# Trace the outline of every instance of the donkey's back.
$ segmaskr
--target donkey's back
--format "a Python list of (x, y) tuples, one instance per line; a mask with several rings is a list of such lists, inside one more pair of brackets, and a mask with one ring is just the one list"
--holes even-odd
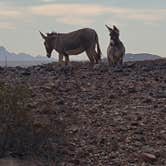
[(66, 51), (79, 50), (79, 48), (81, 52), (86, 50), (93, 45), (97, 44), (96, 43), (97, 34), (95, 30), (89, 28), (86, 28), (82, 29), (75, 31), (67, 33), (63, 33), (59, 34), (59, 39), (58, 44), (59, 48), (56, 48), (60, 50), (63, 48)]

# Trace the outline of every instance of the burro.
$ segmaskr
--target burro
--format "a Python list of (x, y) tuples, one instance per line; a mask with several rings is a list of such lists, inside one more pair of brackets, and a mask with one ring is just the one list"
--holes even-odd
[(99, 43), (98, 36), (95, 30), (89, 28), (86, 28), (82, 29), (67, 33), (59, 33), (53, 32), (45, 34), (44, 34), (40, 32), (41, 35), (44, 40), (44, 45), (46, 50), (47, 56), (47, 57), (51, 57), (51, 54), (53, 50), (57, 51), (59, 55), (59, 63), (62, 63), (63, 61), (63, 57), (65, 57), (65, 64), (67, 65), (69, 62), (69, 55), (77, 55), (85, 51), (89, 59), (92, 64), (99, 63), (99, 62), (101, 58), (101, 52)]
[(125, 48), (123, 44), (119, 38), (120, 33), (118, 28), (114, 25), (113, 24), (113, 28), (110, 28), (110, 27), (106, 25), (107, 29), (109, 30), (110, 36), (110, 41), (109, 45), (107, 49), (107, 56), (109, 65), (115, 67), (115, 66), (119, 66), (122, 67), (124, 55), (125, 55)]

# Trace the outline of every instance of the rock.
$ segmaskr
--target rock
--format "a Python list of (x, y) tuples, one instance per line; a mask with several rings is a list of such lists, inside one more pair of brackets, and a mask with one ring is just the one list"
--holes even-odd
[(162, 98), (166, 98), (166, 89), (162, 89), (164, 90), (159, 90), (157, 96), (157, 97)]
[(78, 132), (79, 129), (78, 126), (73, 126), (75, 125), (71, 126), (70, 130), (69, 128), (70, 132), (70, 133), (74, 134), (74, 133)]
[(123, 72), (123, 68), (121, 67), (115, 67), (114, 69), (113, 67), (113, 72)]
[(136, 93), (137, 92), (136, 87), (130, 87), (129, 89), (128, 87), (128, 92), (131, 93)]
[(148, 103), (149, 104), (153, 102), (152, 98), (147, 98), (143, 100), (143, 103)]
[(143, 66), (142, 71), (147, 72), (151, 71), (153, 68), (154, 67), (148, 68), (150, 67), (144, 67)]
[(4, 68), (0, 66), (0, 72), (4, 70)]
[(157, 160), (157, 158), (154, 154), (146, 153), (142, 153), (141, 156), (144, 161), (149, 162), (153, 162)]
[(126, 67), (129, 68), (133, 68), (137, 65), (136, 64), (135, 62), (129, 62), (123, 66), (126, 68)]
[(29, 70), (24, 70), (20, 72), (21, 75), (26, 76), (30, 76), (31, 75), (31, 71)]

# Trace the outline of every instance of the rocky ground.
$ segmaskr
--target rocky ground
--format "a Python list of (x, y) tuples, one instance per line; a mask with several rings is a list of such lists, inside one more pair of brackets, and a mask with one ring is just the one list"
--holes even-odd
[(17, 68), (0, 69), (0, 82), (14, 86), (19, 84), (28, 85), (32, 91), (31, 100), (28, 106), (33, 112), (34, 123), (49, 127), (56, 132), (58, 139), (52, 141), (52, 148), (55, 149), (54, 155), (58, 157), (56, 161), (43, 164), (43, 165), (58, 166), (149, 166), (153, 165), (158, 166), (166, 166), (166, 59), (161, 60), (125, 63), (122, 70), (116, 69), (112, 70), (108, 68), (106, 64), (99, 66), (92, 67), (88, 62), (74, 62), (68, 67), (59, 67), (56, 63), (40, 66), (36, 66), (27, 68), (15, 67)]

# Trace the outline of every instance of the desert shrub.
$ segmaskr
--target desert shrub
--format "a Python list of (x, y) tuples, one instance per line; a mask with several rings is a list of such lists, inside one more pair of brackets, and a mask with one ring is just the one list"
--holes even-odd
[(32, 111), (28, 108), (27, 104), (29, 101), (31, 93), (27, 86), (17, 86), (13, 87), (0, 84), (0, 89), (0, 157), (3, 157), (9, 155), (11, 156), (22, 157), (29, 155), (38, 155), (42, 157), (49, 158), (54, 157), (54, 152), (52, 148), (50, 140), (54, 138), (55, 134), (54, 133), (50, 128), (46, 126), (38, 125), (34, 124), (31, 112)]
[(27, 89), (24, 87), (19, 86), (13, 87), (6, 86), (1, 84), (0, 89), (0, 156), (8, 155), (6, 154), (9, 153), (20, 153), (20, 154), (27, 149), (26, 145), (27, 139), (26, 141), (27, 137), (28, 130), (30, 127), (31, 129), (31, 123), (29, 119), (28, 118), (28, 110), (25, 105), (25, 101), (27, 97), (27, 92), (26, 94)]

